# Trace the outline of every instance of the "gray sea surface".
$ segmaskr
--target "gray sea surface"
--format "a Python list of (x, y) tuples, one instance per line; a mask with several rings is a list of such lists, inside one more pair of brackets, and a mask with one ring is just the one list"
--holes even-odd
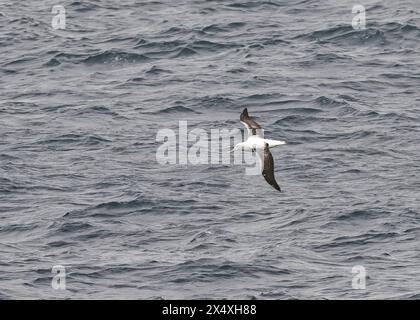
[[(19, 1), (1, 0), (0, 5), (0, 299), (380, 299), (419, 299), (420, 295), (420, 6), (419, 0), (384, 1), (304, 0), (243, 1), (234, 0), (78, 1)], [(159, 164), (155, 155), (161, 143), (155, 140), (160, 129), (178, 130), (179, 121), (188, 121), (188, 129), (242, 129), (238, 118), (244, 107), (263, 126), (267, 137), (289, 142), (273, 150), (276, 178), (282, 189), (282, 194), (270, 187), (262, 177), (246, 175), (244, 165), (224, 164)], [(362, 3), (366, 9), (366, 29), (354, 30), (352, 7)], [(54, 290), (52, 267), (65, 266), (66, 290)], [(54, 5), (65, 6), (66, 29), (53, 29)], [(354, 266), (362, 266), (367, 273), (365, 289), (354, 289)]]

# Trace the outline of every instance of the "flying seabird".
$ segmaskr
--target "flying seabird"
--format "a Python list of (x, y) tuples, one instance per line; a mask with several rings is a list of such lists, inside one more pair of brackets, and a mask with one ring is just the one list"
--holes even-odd
[(275, 179), (274, 174), (274, 163), (270, 148), (285, 144), (285, 141), (274, 140), (268, 139), (264, 139), (264, 135), (263, 131), (261, 127), (256, 121), (249, 117), (247, 108), (245, 108), (240, 116), (240, 122), (244, 124), (248, 131), (248, 138), (245, 142), (239, 143), (234, 147), (233, 151), (240, 149), (247, 151), (257, 152), (256, 153), (258, 157), (261, 169), (261, 172), (267, 182), (278, 191), (282, 191), (281, 190)]

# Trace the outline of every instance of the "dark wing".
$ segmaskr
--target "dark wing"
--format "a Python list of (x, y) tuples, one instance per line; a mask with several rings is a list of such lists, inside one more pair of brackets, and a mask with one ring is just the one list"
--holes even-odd
[(275, 179), (274, 174), (274, 163), (272, 155), (269, 149), (268, 144), (265, 144), (264, 153), (264, 165), (263, 169), (262, 174), (267, 182), (277, 190), (281, 192), (281, 190)]
[(261, 126), (250, 117), (249, 118), (248, 112), (246, 107), (241, 114), (240, 117), (240, 121), (247, 127), (249, 136), (250, 135), (257, 135), (257, 131), (260, 132), (261, 130)]

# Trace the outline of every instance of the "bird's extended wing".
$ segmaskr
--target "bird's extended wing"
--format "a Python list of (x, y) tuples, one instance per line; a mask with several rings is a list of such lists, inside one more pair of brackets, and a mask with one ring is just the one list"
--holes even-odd
[(263, 137), (263, 131), (260, 125), (254, 120), (250, 117), (249, 117), (247, 108), (245, 108), (241, 114), (240, 117), (240, 122), (244, 124), (248, 131), (248, 136), (255, 135), (257, 135)]
[(267, 143), (265, 144), (264, 153), (264, 157), (262, 174), (267, 182), (273, 187), (277, 190), (281, 192), (281, 190), (275, 179), (274, 174), (274, 163), (272, 155), (269, 149), (269, 147)]

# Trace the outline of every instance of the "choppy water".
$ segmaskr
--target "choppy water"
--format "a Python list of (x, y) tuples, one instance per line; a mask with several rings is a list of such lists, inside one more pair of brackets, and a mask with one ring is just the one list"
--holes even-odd
[[(300, 298), (420, 298), (419, 208), (420, 168), (419, 126), (420, 116), (420, 4), (417, 0), (389, 1), (362, 1), (366, 7), (367, 29), (359, 32), (351, 27), (353, 1), (324, 0), (226, 1), (183, 0), (169, 1), (2, 1), (0, 10), (0, 298), (240, 298), (275, 299)], [(177, 129), (179, 120), (188, 120), (189, 129), (240, 128), (239, 115), (245, 105), (272, 139), (286, 139), (289, 143), (272, 151), (276, 165), (276, 177), (284, 192), (279, 194), (260, 177), (245, 176), (243, 165), (159, 165), (156, 160), (156, 133), (163, 128)], [(62, 264), (67, 270), (67, 291), (51, 289), (51, 267)], [(64, 4), (67, 15), (65, 31), (51, 28), (52, 5)], [(352, 290), (352, 266), (365, 266), (368, 276), (365, 290)]]

